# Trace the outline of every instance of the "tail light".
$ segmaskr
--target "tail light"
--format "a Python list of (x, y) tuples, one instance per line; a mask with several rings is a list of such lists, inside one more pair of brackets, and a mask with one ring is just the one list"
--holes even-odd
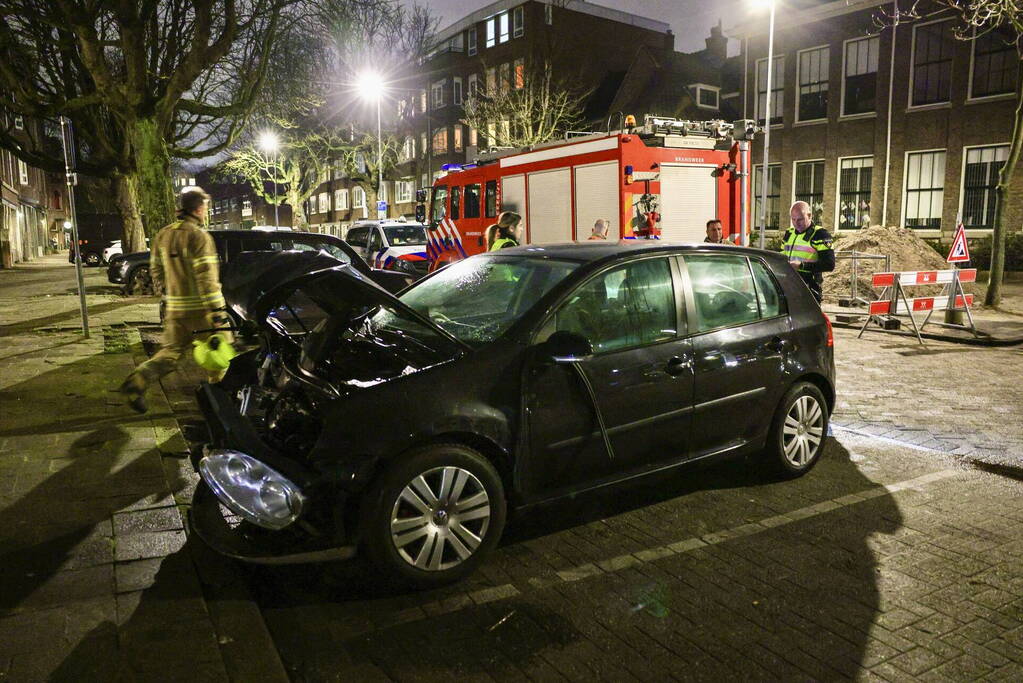
[(822, 315), (826, 324), (827, 331), (826, 344), (827, 347), (833, 347), (834, 345), (833, 327), (831, 322), (828, 316), (822, 310)]

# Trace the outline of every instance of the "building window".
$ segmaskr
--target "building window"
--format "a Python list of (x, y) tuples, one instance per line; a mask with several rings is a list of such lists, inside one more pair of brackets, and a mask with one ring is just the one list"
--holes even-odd
[(501, 93), (505, 93), (509, 91), (511, 87), (512, 77), (511, 64), (506, 62), (500, 65), (499, 72), (499, 88)]
[(22, 115), (14, 115), (13, 120), (15, 130), (24, 130), (24, 121)]
[(428, 133), (424, 132), (420, 134), (420, 147), (421, 151), (420, 155), (425, 156), (427, 152), (427, 134)]
[(388, 188), (387, 181), (383, 181), (378, 189), (377, 196), (377, 201), (388, 201)]
[(463, 132), (461, 124), (455, 124), (453, 128), (453, 143), (455, 152), (459, 152), (463, 151)]
[(477, 54), (477, 31), (475, 26), (468, 29), (467, 34), (467, 53), (469, 56), (473, 56)]
[(499, 28), (498, 43), (503, 43), (509, 41), (509, 17), (507, 12), (503, 12), (498, 17)]
[(997, 29), (976, 37), (972, 43), (973, 49), (973, 63), (970, 98), (976, 98), (1014, 93), (1017, 79), (1018, 59), (1014, 42), (1004, 29)]
[(432, 106), (435, 110), (444, 106), (444, 87), (445, 81), (441, 80), (432, 84)]
[[(767, 199), (766, 229), (778, 231), (780, 224), (781, 164), (769, 164)], [(755, 166), (753, 193), (755, 197), (755, 205), (754, 222), (758, 224), (760, 220), (763, 196), (762, 192), (763, 174), (763, 163)]]
[(328, 192), (321, 192), (319, 195), (319, 209), (321, 213), (325, 213), (330, 211), (330, 196)]
[(710, 86), (696, 85), (696, 93), (697, 105), (701, 108), (717, 110), (719, 107), (719, 89)]
[(951, 75), (954, 44), (951, 21), (943, 21), (914, 27), (913, 62), (911, 98), (911, 106), (920, 106), (948, 102), (950, 98)]
[(468, 136), (468, 144), (471, 146), (478, 146), (478, 133), (476, 128), (470, 126)]
[(452, 102), (455, 105), (461, 105), (463, 100), (463, 95), (462, 88), (463, 82), (461, 77), (453, 77)]
[(340, 189), (335, 191), (335, 206), (336, 210), (343, 211), (349, 209), (349, 193), (347, 189)]
[(411, 178), (397, 181), (395, 195), (396, 193), (395, 202), (398, 203), (408, 203), (412, 201), (413, 189), (414, 183)]
[(358, 209), (366, 209), (366, 194), (364, 189), (360, 186), (355, 186), (352, 190), (353, 208)]
[(485, 185), (485, 218), (492, 218), (497, 216), (497, 180), (488, 180)]
[(872, 157), (855, 158), (845, 159), (840, 160), (838, 186), (839, 207), (838, 226), (839, 230), (857, 229), (869, 226), (872, 173)]
[(513, 69), (513, 87), (516, 89), (522, 89), (525, 85), (525, 67), (523, 58), (518, 58), (514, 60)]
[(474, 73), (467, 76), (466, 89), (465, 97), (470, 99), (474, 97), (478, 94), (478, 75)]
[(494, 47), (495, 43), (496, 23), (496, 17), (488, 19), (485, 23), (486, 27), (486, 47), (489, 48)]
[(242, 201), (241, 215), (244, 217), (252, 216), (252, 201), (247, 199)]
[(553, 25), (553, 6), (550, 2), (544, 6), (545, 20), (545, 25)]
[(432, 150), (434, 154), (445, 154), (448, 150), (448, 143), (447, 128), (441, 128), (434, 131), (432, 141)]
[(905, 227), (939, 229), (941, 224), (946, 151), (941, 151), (908, 153), (907, 157), (905, 212)]
[(28, 168), (24, 161), (18, 159), (17, 162), (19, 177), (19, 181), (21, 185), (28, 185), (29, 179)]
[(829, 77), (829, 48), (824, 47), (805, 50), (798, 53), (798, 80), (799, 84), (796, 120), (801, 121), (807, 121), (823, 119), (827, 118), (828, 105)]
[(842, 115), (846, 116), (874, 112), (876, 105), (876, 87), (879, 52), (879, 37), (871, 37), (847, 41), (845, 45), (844, 65), (843, 106)]
[(486, 86), (486, 95), (493, 96), (497, 91), (497, 71), (496, 67), (490, 67), (485, 70)]
[(400, 161), (405, 162), (412, 160), (415, 155), (415, 139), (411, 136), (407, 136), (404, 140), (400, 156)]
[(961, 208), (962, 221), (965, 227), (972, 228), (993, 229), (994, 225), (997, 197), (996, 191), (999, 173), (1008, 156), (1008, 146), (994, 146), (990, 147), (966, 149), (963, 183), (963, 204)]
[(823, 217), (824, 177), (825, 161), (796, 162), (794, 177), (794, 201), (803, 201), (810, 205), (812, 219), (815, 224), (820, 225)]
[[(773, 59), (770, 100), (771, 124), (781, 124), (783, 120), (783, 113), (782, 109), (784, 84), (783, 78), (784, 72), (784, 56), (778, 56)], [(762, 124), (767, 104), (767, 59), (759, 59), (757, 63), (757, 88), (756, 117)]]
[(513, 33), (512, 34), (513, 38), (521, 37), (524, 33), (524, 9), (522, 5), (518, 7), (514, 8), (512, 16)]
[(344, 176), (344, 171), (342, 161), (339, 159), (333, 161), (333, 180), (341, 180)]

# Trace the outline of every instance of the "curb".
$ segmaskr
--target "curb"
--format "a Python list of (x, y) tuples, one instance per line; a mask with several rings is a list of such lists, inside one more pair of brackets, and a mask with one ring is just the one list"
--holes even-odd
[[(1007, 338), (998, 338), (987, 336), (976, 338), (961, 337), (950, 335), (922, 332), (919, 337), (926, 339), (984, 347), (1003, 347), (1023, 344), (1023, 337)], [(896, 330), (889, 330), (885, 333), (915, 339), (916, 335), (910, 331)], [(832, 321), (832, 326), (838, 328), (857, 330), (862, 326)]]

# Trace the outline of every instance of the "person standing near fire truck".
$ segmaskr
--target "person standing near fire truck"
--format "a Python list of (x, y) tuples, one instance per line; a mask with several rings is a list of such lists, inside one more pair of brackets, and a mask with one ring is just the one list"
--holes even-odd
[(601, 218), (596, 220), (594, 226), (593, 226), (591, 235), (587, 240), (607, 240), (607, 238), (609, 227), (609, 220)]
[(835, 257), (832, 245), (832, 237), (825, 229), (813, 223), (810, 206), (805, 201), (797, 201), (792, 206), (789, 213), (793, 225), (784, 232), (781, 251), (788, 259), (790, 264), (797, 272), (810, 289), (817, 301), (821, 304), (823, 297), (822, 288), (823, 278), (822, 273), (834, 271), (835, 265)]
[(498, 221), (487, 228), (486, 233), (486, 240), (489, 252), (511, 247), (519, 246), (518, 228), (522, 218), (519, 214), (509, 211), (505, 211), (500, 214)]

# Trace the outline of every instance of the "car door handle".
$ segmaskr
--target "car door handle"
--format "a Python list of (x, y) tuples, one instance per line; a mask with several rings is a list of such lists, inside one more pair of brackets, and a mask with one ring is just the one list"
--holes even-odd
[(691, 356), (686, 355), (684, 356), (674, 356), (668, 360), (665, 370), (666, 373), (672, 376), (677, 376), (686, 372), (692, 368), (693, 362)]

